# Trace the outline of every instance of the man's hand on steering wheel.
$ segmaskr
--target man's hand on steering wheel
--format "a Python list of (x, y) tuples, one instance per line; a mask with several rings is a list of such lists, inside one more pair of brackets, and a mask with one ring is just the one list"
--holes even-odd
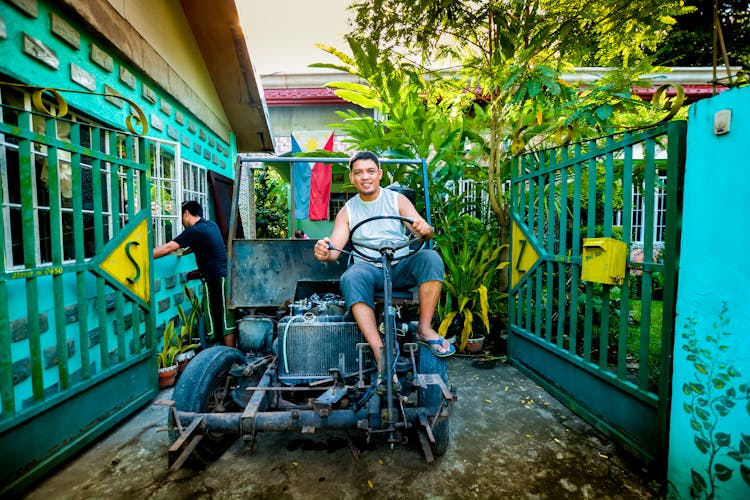
[(431, 239), (434, 235), (434, 228), (427, 223), (426, 220), (420, 218), (414, 221), (411, 225), (411, 230), (425, 239)]

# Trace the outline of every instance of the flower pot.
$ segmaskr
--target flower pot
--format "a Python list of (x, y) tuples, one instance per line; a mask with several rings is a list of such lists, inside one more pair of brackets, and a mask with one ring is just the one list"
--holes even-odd
[(175, 357), (175, 361), (177, 362), (178, 366), (178, 374), (182, 373), (191, 359), (195, 356), (195, 350), (188, 350), (190, 351), (183, 352), (179, 354)]
[(481, 336), (476, 338), (469, 338), (466, 345), (464, 350), (469, 353), (476, 353), (480, 352), (483, 348), (485, 337)]
[(166, 368), (161, 368), (158, 370), (159, 384), (159, 388), (162, 389), (172, 386), (175, 382), (178, 372), (178, 363)]

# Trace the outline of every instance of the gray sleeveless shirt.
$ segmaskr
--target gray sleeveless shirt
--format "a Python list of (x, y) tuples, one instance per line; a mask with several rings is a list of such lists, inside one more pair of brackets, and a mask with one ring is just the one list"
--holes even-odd
[[(350, 231), (357, 223), (371, 217), (385, 215), (399, 216), (397, 193), (387, 188), (381, 188), (378, 198), (368, 202), (361, 200), (359, 194), (349, 199), (345, 204), (348, 214)], [(379, 246), (385, 241), (405, 242), (407, 240), (406, 229), (400, 220), (381, 219), (362, 225), (353, 235), (353, 245), (364, 243)], [(366, 254), (380, 257), (379, 252), (358, 246), (358, 250)], [(397, 258), (408, 253), (410, 248), (406, 247), (395, 252)], [(363, 262), (362, 258), (354, 254), (354, 262)]]

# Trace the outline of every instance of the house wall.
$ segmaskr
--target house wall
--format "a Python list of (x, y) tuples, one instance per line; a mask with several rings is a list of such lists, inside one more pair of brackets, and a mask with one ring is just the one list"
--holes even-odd
[[(672, 401), (668, 474), (671, 497), (682, 498), (750, 498), (750, 343), (747, 336), (750, 331), (750, 261), (747, 254), (750, 247), (750, 174), (746, 153), (750, 138), (750, 87), (731, 90), (691, 106), (688, 124), (683, 220), (673, 367)], [(732, 112), (730, 132), (721, 136), (714, 133), (715, 112), (728, 109)]]
[(186, 19), (181, 9), (175, 7), (176, 2), (162, 0), (148, 1), (148, 9), (143, 9), (143, 0), (108, 0), (112, 6), (138, 33), (164, 59), (195, 93), (203, 105), (207, 107), (217, 116), (226, 121), (226, 117), (220, 101)]

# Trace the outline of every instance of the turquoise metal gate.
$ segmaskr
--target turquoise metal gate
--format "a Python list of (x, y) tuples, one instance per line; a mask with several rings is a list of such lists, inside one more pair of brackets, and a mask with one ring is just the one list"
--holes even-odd
[(3, 92), (0, 126), (0, 162), (2, 178), (0, 225), (5, 243), (0, 248), (0, 467), (0, 496), (18, 491), (155, 397), (157, 384), (152, 312), (151, 221), (148, 141), (135, 135), (102, 128), (78, 116), (69, 121), (54, 115), (65, 115), (66, 103), (56, 94), (57, 102), (43, 104), (40, 91), (32, 94), (36, 105), (48, 113), (31, 112), (28, 93)]
[[(671, 359), (673, 345), (676, 272), (678, 257), (678, 223), (685, 152), (685, 122), (671, 122), (656, 127), (515, 157), (511, 193), (512, 224), (509, 358), (589, 422), (648, 463), (664, 466), (666, 455)], [(618, 264), (618, 250), (623, 252)]]

